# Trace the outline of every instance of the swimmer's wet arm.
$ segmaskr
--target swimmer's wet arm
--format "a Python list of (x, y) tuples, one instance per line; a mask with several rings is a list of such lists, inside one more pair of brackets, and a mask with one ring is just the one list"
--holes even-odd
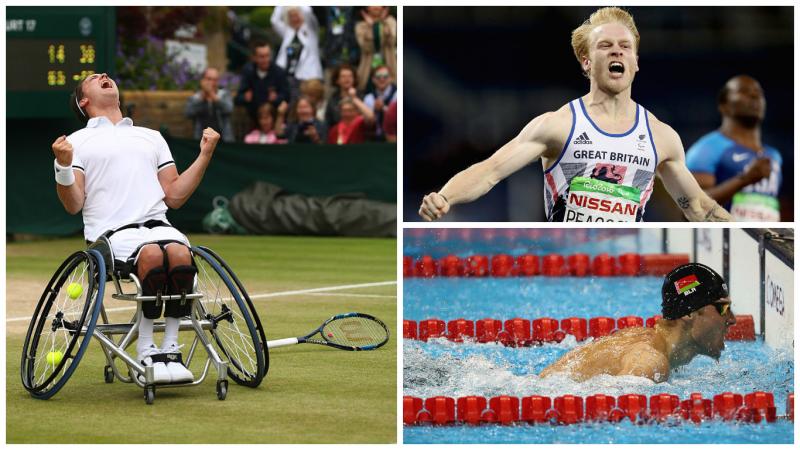
[(657, 169), (659, 177), (670, 195), (676, 202), (687, 219), (693, 221), (727, 222), (732, 221), (730, 214), (715, 201), (702, 189), (686, 166), (684, 150), (680, 138), (674, 130), (665, 124), (658, 122), (658, 126), (654, 126), (654, 138), (662, 160)]

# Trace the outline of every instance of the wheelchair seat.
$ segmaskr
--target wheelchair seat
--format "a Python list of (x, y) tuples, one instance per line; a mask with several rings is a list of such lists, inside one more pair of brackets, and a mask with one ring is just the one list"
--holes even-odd
[(116, 259), (108, 237), (102, 234), (96, 241), (89, 244), (88, 249), (93, 249), (98, 251), (103, 257), (105, 263), (107, 276), (106, 281), (111, 281), (115, 278), (121, 281), (128, 281), (133, 270), (132, 264), (122, 260)]

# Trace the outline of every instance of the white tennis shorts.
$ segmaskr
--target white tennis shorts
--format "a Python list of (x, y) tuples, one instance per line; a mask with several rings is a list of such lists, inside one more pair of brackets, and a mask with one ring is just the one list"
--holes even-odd
[(175, 228), (170, 226), (159, 226), (161, 227), (147, 228), (145, 227), (125, 229), (115, 233), (109, 238), (112, 249), (115, 259), (125, 261), (132, 256), (133, 252), (143, 244), (166, 240), (179, 241), (190, 247), (188, 239), (186, 236)]

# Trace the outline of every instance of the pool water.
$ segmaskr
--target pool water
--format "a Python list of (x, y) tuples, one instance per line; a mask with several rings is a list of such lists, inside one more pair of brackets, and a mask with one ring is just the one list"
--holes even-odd
[[(744, 394), (754, 391), (774, 392), (778, 416), (784, 414), (787, 394), (794, 391), (793, 352), (773, 350), (762, 342), (728, 342), (719, 362), (702, 355), (672, 373), (668, 382), (657, 384), (645, 378), (600, 376), (581, 383), (555, 376), (539, 380), (537, 373), (579, 344), (569, 335), (562, 343), (526, 348), (509, 348), (494, 344), (453, 343), (441, 338), (425, 342), (405, 340), (403, 344), (404, 380), (403, 394), (424, 398), (440, 395), (454, 397), (480, 395), (488, 398), (497, 395), (526, 396), (535, 394), (553, 397), (568, 394), (587, 396), (598, 393), (616, 396), (628, 393), (651, 395), (667, 392), (678, 395), (682, 400), (699, 391), (706, 399), (727, 391)], [(550, 317), (554, 318), (637, 315), (646, 318), (660, 312), (661, 277), (564, 278), (533, 277), (529, 278), (468, 278), (404, 279), (403, 319), (419, 320), (436, 317), (445, 321), (463, 317), (472, 320), (488, 317), (497, 319)], [(774, 424), (751, 424), (711, 421), (702, 424), (682, 423), (671, 425), (635, 425), (626, 420), (620, 423), (577, 424), (565, 426), (536, 425), (488, 426), (404, 427), (404, 443), (794, 443), (793, 423), (779, 418)]]

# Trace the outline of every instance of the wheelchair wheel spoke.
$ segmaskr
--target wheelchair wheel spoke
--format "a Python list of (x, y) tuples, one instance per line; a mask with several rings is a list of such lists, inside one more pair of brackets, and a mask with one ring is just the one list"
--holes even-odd
[(201, 250), (195, 249), (195, 261), (198, 268), (198, 289), (203, 295), (198, 313), (212, 320), (213, 326), (210, 332), (222, 358), (227, 359), (229, 375), (238, 383), (254, 387), (260, 383), (264, 373), (264, 354), (259, 342), (259, 335), (251, 315), (236, 286), (228, 274), (223, 269), (216, 256), (212, 256)]

